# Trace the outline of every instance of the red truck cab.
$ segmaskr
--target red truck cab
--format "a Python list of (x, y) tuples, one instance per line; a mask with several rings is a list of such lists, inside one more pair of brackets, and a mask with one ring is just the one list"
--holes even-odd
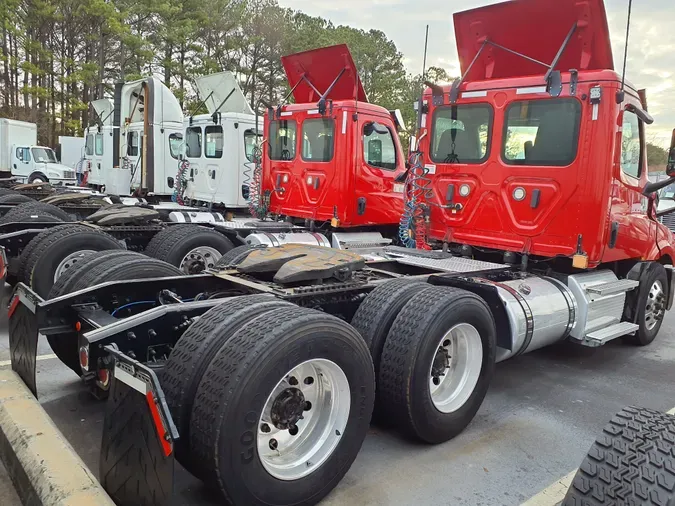
[(269, 211), (273, 214), (333, 224), (334, 229), (398, 224), (403, 206), (403, 185), (395, 181), (405, 170), (405, 157), (399, 140), (395, 118), (386, 108), (369, 103), (347, 45), (339, 45), (286, 56), (282, 61), (295, 103), (269, 109), (264, 121), (263, 172), (262, 193), (269, 195)]
[[(645, 125), (652, 122), (640, 93), (615, 72), (603, 0), (516, 0), (455, 14), (454, 21), (463, 78), (453, 86), (432, 86), (424, 92), (419, 145), (431, 191), (427, 193), (429, 239), (540, 257), (575, 257), (576, 266), (592, 267), (625, 259), (653, 260), (673, 264), (673, 234), (656, 219), (653, 196), (642, 194), (648, 182)], [(545, 69), (561, 50), (554, 69)]]

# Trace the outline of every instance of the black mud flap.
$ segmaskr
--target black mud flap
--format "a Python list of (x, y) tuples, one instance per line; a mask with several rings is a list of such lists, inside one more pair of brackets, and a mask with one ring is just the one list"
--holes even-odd
[(36, 316), (36, 309), (41, 299), (23, 284), (19, 284), (16, 289), (10, 301), (8, 312), (10, 353), (12, 369), (18, 374), (34, 395), (37, 397), (36, 376), (36, 362), (38, 338), (38, 320)]
[(115, 345), (104, 347), (115, 359), (115, 366), (105, 413), (101, 450), (99, 475), (102, 485), (118, 506), (158, 506), (168, 504), (173, 493), (174, 463), (174, 443), (178, 438), (177, 430), (169, 413), (161, 387), (154, 371), (118, 351)]

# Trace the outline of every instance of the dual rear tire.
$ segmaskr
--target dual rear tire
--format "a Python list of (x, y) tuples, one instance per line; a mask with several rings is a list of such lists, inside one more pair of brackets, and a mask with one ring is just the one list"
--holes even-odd
[(185, 332), (176, 345), (160, 377), (167, 401), (182, 438), (176, 449), (177, 458), (187, 468), (217, 490), (230, 504), (315, 504), (336, 486), (354, 461), (368, 430), (374, 398), (375, 380), (370, 354), (362, 339), (352, 327), (335, 317), (264, 296), (244, 296), (231, 299), (207, 312)]
[(362, 335), (371, 353), (377, 375), (376, 420), (385, 420), (413, 439), (434, 444), (446, 441), (456, 436), (470, 423), (485, 397), (494, 372), (496, 349), (496, 331), (493, 316), (485, 301), (471, 292), (454, 288), (436, 287), (407, 280), (395, 280), (382, 285), (368, 295), (355, 314), (352, 324)]

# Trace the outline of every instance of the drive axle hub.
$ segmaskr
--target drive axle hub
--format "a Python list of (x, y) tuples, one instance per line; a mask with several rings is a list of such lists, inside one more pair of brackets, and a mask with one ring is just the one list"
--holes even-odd
[(302, 419), (306, 406), (306, 400), (301, 390), (292, 387), (284, 390), (276, 397), (272, 406), (271, 415), (271, 420), (275, 427), (282, 430), (291, 429), (295, 426), (298, 421)]

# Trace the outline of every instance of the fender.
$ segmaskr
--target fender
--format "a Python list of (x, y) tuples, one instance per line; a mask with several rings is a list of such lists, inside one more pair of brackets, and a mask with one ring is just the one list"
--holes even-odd
[(49, 179), (43, 172), (39, 171), (34, 171), (28, 176), (27, 181), (29, 183), (33, 183), (32, 179), (38, 177), (42, 179), (42, 181), (46, 183), (49, 182)]

